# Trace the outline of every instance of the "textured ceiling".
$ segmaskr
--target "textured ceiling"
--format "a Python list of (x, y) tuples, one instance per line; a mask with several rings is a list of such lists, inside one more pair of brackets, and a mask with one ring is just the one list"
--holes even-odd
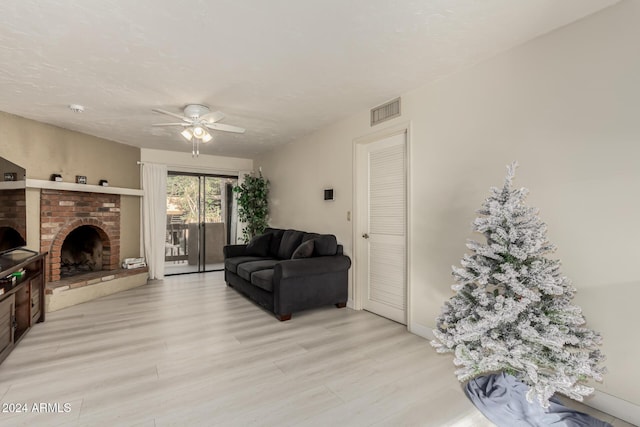
[[(201, 149), (202, 153), (250, 158), (281, 144), (286, 144), (342, 118), (377, 105), (400, 94), (611, 5), (618, 0), (297, 0), (184, 0), (105, 0), (99, 1), (63, 0), (3, 0), (0, 5), (0, 111), (6, 112), (131, 145), (149, 148), (190, 152), (191, 148), (178, 134), (178, 128), (153, 128), (151, 124), (176, 120), (150, 111), (155, 107), (180, 113), (185, 104), (200, 103), (227, 114), (223, 122), (248, 129), (243, 135), (214, 132), (214, 142)], [(73, 102), (86, 106), (84, 114), (74, 114), (66, 107)]]

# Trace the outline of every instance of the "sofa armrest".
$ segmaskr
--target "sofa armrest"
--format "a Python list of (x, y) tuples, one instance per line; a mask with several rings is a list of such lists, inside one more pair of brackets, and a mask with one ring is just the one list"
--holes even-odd
[(340, 304), (344, 306), (348, 298), (348, 270), (351, 264), (349, 256), (331, 256), (289, 260), (282, 261), (274, 266), (273, 286), (274, 300), (274, 313), (279, 316), (288, 317), (291, 313), (310, 308), (333, 304)]
[(346, 271), (351, 267), (351, 261), (348, 256), (340, 255), (335, 256), (328, 256), (307, 258), (281, 261), (274, 268), (274, 277), (278, 277), (283, 279), (307, 276), (317, 274), (321, 274)]
[(247, 246), (246, 244), (242, 244), (240, 245), (227, 245), (223, 247), (223, 252), (225, 260), (226, 259), (244, 255)]

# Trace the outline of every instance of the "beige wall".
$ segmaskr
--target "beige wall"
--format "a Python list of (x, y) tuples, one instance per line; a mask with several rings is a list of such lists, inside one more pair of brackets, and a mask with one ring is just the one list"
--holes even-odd
[[(637, 269), (640, 237), (640, 78), (640, 59), (634, 42), (640, 39), (640, 2), (623, 1), (616, 6), (430, 85), (402, 94), (403, 117), (370, 129), (368, 110), (256, 160), (272, 183), (271, 224), (278, 226), (335, 233), (350, 254), (352, 246), (352, 223), (346, 221), (346, 212), (352, 210), (353, 141), (405, 121), (410, 123), (410, 269), (409, 273), (411, 325), (414, 332), (428, 336), (443, 303), (451, 296), (451, 265), (458, 264), (466, 249), (465, 242), (470, 236), (470, 225), (491, 186), (501, 186), (508, 163), (517, 159), (521, 164), (514, 183), (531, 189), (529, 203), (541, 209), (541, 217), (549, 225), (548, 238), (560, 248), (555, 255), (563, 261), (563, 270), (578, 290), (576, 301), (583, 309), (590, 326), (603, 334), (609, 372), (599, 390), (640, 406), (640, 344), (634, 331), (640, 323), (640, 311), (635, 308), (640, 298), (640, 274)], [(321, 190), (329, 185), (336, 190), (336, 203), (323, 203)]]
[[(0, 112), (0, 156), (25, 168), (27, 178), (34, 179), (48, 180), (53, 173), (62, 174), (64, 182), (75, 182), (75, 175), (87, 176), (88, 184), (98, 184), (100, 179), (107, 179), (111, 187), (140, 188), (140, 176), (139, 167), (136, 163), (140, 158), (140, 149), (16, 116)], [(140, 256), (140, 208), (139, 197), (121, 196), (121, 258)], [(27, 189), (28, 220), (27, 225), (27, 239), (28, 247), (39, 250), (39, 189)]]

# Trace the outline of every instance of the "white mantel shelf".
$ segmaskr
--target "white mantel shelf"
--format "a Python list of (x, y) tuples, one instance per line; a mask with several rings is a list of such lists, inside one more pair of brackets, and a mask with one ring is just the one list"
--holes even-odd
[(71, 191), (114, 194), (143, 197), (143, 190), (126, 188), (104, 186), (63, 182), (32, 179), (26, 179), (26, 181), (14, 181), (0, 182), (0, 189), (8, 189), (31, 188)]
[(25, 189), (25, 182), (24, 180), (20, 180), (18, 181), (6, 181), (0, 182), (0, 190)]

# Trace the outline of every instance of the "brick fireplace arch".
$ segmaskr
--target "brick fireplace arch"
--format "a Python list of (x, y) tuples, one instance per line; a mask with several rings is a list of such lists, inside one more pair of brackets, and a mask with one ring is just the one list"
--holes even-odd
[(25, 190), (4, 190), (0, 192), (0, 227), (6, 227), (11, 228), (21, 235), (23, 240), (26, 240), (26, 211)]
[(52, 242), (48, 250), (50, 255), (48, 259), (48, 268), (50, 280), (55, 281), (60, 280), (61, 276), (62, 250), (62, 245), (71, 232), (83, 226), (88, 226), (96, 231), (102, 242), (102, 270), (113, 270), (117, 268), (119, 259), (119, 249), (117, 245), (114, 247), (108, 231), (110, 227), (97, 219), (88, 218), (78, 219), (69, 223), (59, 231)]
[(26, 233), (26, 228), (24, 224), (23, 223), (12, 220), (8, 220), (4, 219), (6, 220), (0, 220), (0, 228), (9, 228), (15, 230), (20, 236), (23, 240), (27, 240), (25, 239)]
[(110, 194), (73, 192), (58, 190), (43, 190), (41, 192), (41, 237), (41, 252), (48, 252), (46, 271), (50, 282), (60, 281), (61, 277), (62, 245), (69, 234), (74, 230), (83, 226), (90, 226), (96, 231), (100, 238), (103, 252), (102, 263), (102, 270), (114, 270), (118, 268), (120, 253), (120, 196)]
[(15, 221), (0, 221), (0, 251), (2, 251), (14, 248), (18, 246), (22, 246), (26, 245), (25, 235), (24, 231), (19, 231), (20, 225)]

